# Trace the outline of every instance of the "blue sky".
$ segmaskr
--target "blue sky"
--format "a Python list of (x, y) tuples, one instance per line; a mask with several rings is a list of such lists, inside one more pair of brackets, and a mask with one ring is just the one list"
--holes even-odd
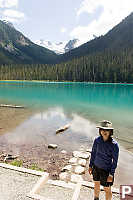
[(105, 0), (47, 0), (0, 0), (0, 11), (1, 19), (5, 19), (12, 22), (16, 28), (33, 41), (41, 39), (48, 40), (55, 42), (66, 41), (74, 38), (78, 38), (83, 41), (87, 41), (93, 38), (93, 34), (97, 36), (104, 34), (128, 15), (133, 11), (133, 0), (113, 0), (109, 1)]

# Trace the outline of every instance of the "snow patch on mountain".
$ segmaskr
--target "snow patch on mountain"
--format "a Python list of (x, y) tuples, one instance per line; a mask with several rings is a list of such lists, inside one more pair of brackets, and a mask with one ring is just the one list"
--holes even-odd
[(34, 42), (39, 45), (49, 49), (53, 51), (58, 54), (62, 54), (67, 52), (77, 47), (78, 47), (83, 44), (79, 39), (75, 39), (68, 41), (67, 41), (56, 43), (41, 39), (42, 40), (38, 40)]

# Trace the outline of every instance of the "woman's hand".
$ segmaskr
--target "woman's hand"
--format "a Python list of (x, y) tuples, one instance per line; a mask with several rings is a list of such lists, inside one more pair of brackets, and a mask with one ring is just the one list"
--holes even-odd
[(107, 182), (113, 182), (113, 176), (109, 175), (107, 179)]
[(92, 173), (92, 169), (93, 168), (89, 167), (89, 171), (88, 169), (90, 176)]

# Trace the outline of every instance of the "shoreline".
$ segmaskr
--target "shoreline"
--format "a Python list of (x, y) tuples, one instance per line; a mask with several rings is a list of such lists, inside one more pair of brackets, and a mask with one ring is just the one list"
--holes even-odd
[(44, 145), (40, 146), (42, 145), (28, 146), (24, 145), (20, 147), (20, 154), (14, 159), (7, 159), (7, 161), (3, 160), (5, 159), (5, 155), (16, 155), (13, 151), (14, 146), (10, 147), (10, 144), (8, 147), (0, 148), (0, 162), (10, 164), (17, 166), (24, 167), (30, 169), (41, 171), (46, 171), (50, 174), (50, 178), (57, 180), (59, 179), (59, 174), (60, 174), (63, 167), (68, 164), (68, 162), (72, 155), (73, 154), (69, 152), (63, 153), (60, 152), (64, 149), (59, 148), (57, 149), (50, 149), (49, 150), (48, 145), (44, 144)]
[(40, 82), (45, 83), (45, 82), (48, 83), (52, 83), (50, 82), (55, 83), (83, 83), (98, 84), (111, 84), (126, 85), (133, 85), (133, 83), (125, 83), (121, 82), (117, 83), (118, 82), (114, 83), (116, 82), (112, 83), (114, 82), (109, 83), (111, 82), (91, 82), (81, 81), (83, 82), (75, 81), (63, 81), (49, 80), (0, 80), (0, 82), (31, 82), (42, 83)]
[[(50, 149), (48, 148), (48, 144), (37, 145), (33, 145), (32, 147), (32, 144), (27, 146), (25, 145), (19, 146), (19, 154), (16, 154), (15, 151), (16, 146), (13, 145), (3, 146), (0, 147), (0, 162), (10, 164), (19, 167), (23, 167), (29, 169), (45, 172), (48, 172), (51, 179), (55, 180), (59, 180), (60, 178), (60, 174), (62, 173), (62, 169), (66, 166), (70, 166), (69, 160), (73, 158), (73, 151), (70, 152), (64, 151), (64, 149), (59, 146), (55, 149)], [(132, 170), (132, 164), (128, 165), (128, 171), (124, 171), (126, 170), (125, 166), (123, 166), (123, 162), (127, 163), (126, 159), (128, 157), (133, 160), (133, 154), (128, 155), (126, 151), (124, 153), (124, 150), (122, 156), (123, 157), (119, 162), (118, 161), (119, 165), (116, 170), (115, 177), (115, 181), (113, 185), (113, 187), (118, 188), (122, 184), (131, 184), (132, 176), (131, 174)], [(85, 168), (85, 172), (82, 176), (85, 182), (86, 181), (93, 182), (92, 176), (90, 176), (88, 172), (89, 164), (87, 164)], [(10, 155), (14, 156), (16, 155), (18, 156), (14, 159), (7, 159), (5, 162), (5, 156), (2, 155)], [(79, 149), (75, 149), (75, 151), (80, 151)]]

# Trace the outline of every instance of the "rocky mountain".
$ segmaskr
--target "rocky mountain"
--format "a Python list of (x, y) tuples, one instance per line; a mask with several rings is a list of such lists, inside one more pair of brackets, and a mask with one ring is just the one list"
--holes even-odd
[(12, 27), (13, 28), (15, 28), (13, 24), (13, 23), (10, 22), (6, 20), (3, 20), (4, 23)]
[(68, 41), (56, 43), (41, 39), (42, 40), (35, 41), (36, 44), (44, 47), (48, 49), (53, 51), (58, 54), (63, 54), (70, 51), (71, 50), (78, 47), (82, 44), (80, 40), (79, 39), (75, 39)]
[(74, 40), (70, 40), (65, 46), (65, 53), (70, 51), (70, 50), (74, 49), (78, 47), (82, 44), (84, 44), (78, 39), (72, 39)]
[(78, 58), (82, 56), (89, 55), (90, 55), (103, 52), (106, 50), (114, 50), (119, 52), (121, 50), (125, 48), (129, 48), (128, 49), (133, 47), (133, 13), (130, 14), (130, 15), (123, 20), (122, 21), (122, 22), (117, 25), (111, 30), (106, 34), (103, 36), (97, 37), (94, 39), (84, 44), (77, 48), (73, 49), (66, 53), (60, 56), (63, 58), (60, 60), (65, 61), (72, 60), (73, 58), (78, 57)]
[[(6, 22), (0, 21), (0, 64), (19, 63), (29, 63), (29, 64), (33, 63), (54, 64), (69, 61), (73, 59), (73, 58), (77, 58), (90, 55), (95, 57), (102, 53), (104, 55), (105, 51), (109, 51), (118, 53), (123, 51), (123, 49), (128, 50), (128, 52), (132, 52), (133, 48), (133, 12), (127, 17), (125, 19), (106, 34), (104, 36), (96, 37), (92, 40), (86, 43), (81, 45), (80, 41), (76, 39), (68, 42), (61, 42), (57, 44), (54, 44), (48, 41), (41, 41), (41, 43), (36, 44), (31, 41), (18, 31), (10, 24)], [(44, 44), (45, 47), (38, 46)], [(61, 54), (57, 55), (56, 53)]]
[(43, 47), (41, 47), (35, 44), (23, 35), (23, 34), (16, 30), (12, 24), (6, 21), (1, 21), (0, 19), (0, 64), (19, 63), (43, 63), (48, 64), (55, 63), (57, 58), (57, 55), (52, 51)]

